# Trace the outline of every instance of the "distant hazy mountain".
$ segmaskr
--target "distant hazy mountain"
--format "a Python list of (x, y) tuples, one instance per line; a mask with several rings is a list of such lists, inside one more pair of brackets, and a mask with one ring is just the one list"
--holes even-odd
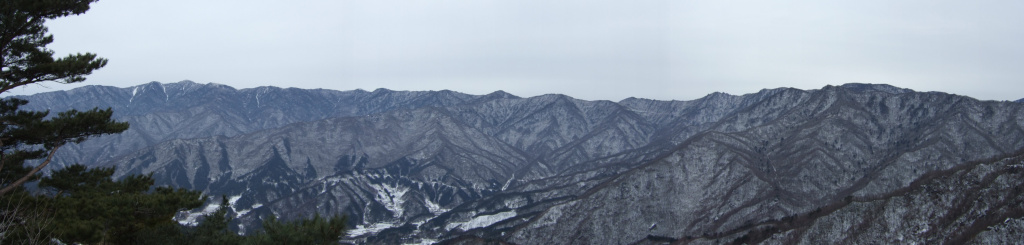
[[(1015, 241), (1008, 231), (1021, 228), (1024, 212), (1018, 204), (1016, 151), (1024, 147), (1024, 103), (985, 101), (937, 92), (921, 93), (886, 85), (850, 84), (807, 91), (780, 87), (740, 96), (716, 93), (691, 101), (660, 101), (632, 98), (618, 102), (577, 100), (560, 94), (521, 98), (500, 91), (486, 95), (470, 95), (449, 91), (409, 92), (379, 89), (372, 92), (261, 88), (237, 90), (226, 86), (185, 82), (170, 84), (151, 83), (128, 88), (90, 87), (26, 96), (33, 108), (60, 111), (70, 108), (114, 107), (116, 117), (133, 124), (125, 134), (100, 138), (61, 151), (58, 166), (72, 162), (118, 166), (118, 175), (153, 172), (159, 183), (197, 189), (212, 195), (229, 195), (239, 228), (247, 231), (270, 213), (287, 218), (311, 216), (315, 212), (348, 214), (353, 226), (351, 242), (363, 243), (477, 242), (495, 240), (524, 244), (621, 244), (675, 241), (718, 243), (733, 241), (829, 242), (878, 241), (906, 242)], [(981, 195), (995, 195), (988, 206), (968, 205)], [(882, 219), (905, 219), (898, 225), (876, 226)], [(946, 225), (957, 219), (964, 227)]]
[(115, 118), (132, 123), (130, 129), (122, 134), (90, 140), (81, 145), (70, 145), (57, 157), (56, 166), (78, 162), (85, 164), (109, 161), (114, 158), (136, 150), (170, 140), (198, 138), (217, 136), (235, 136), (250, 132), (284, 126), (288, 124), (335, 117), (358, 116), (400, 109), (409, 109), (427, 106), (450, 106), (478, 97), (448, 91), (432, 92), (398, 92), (381, 89), (371, 92), (358, 90), (354, 91), (309, 90), (290, 88), (263, 87), (239, 90), (219, 84), (197, 84), (190, 81), (184, 81), (179, 83), (165, 84), (154, 82), (127, 88), (118, 88), (103, 86), (88, 86), (70, 90), (22, 96), (31, 102), (23, 108), (31, 110), (50, 110), (55, 112), (70, 109), (113, 108)]

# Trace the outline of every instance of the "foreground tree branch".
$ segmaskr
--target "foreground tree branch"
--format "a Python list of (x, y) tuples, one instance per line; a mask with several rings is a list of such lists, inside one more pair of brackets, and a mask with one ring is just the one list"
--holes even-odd
[(15, 181), (7, 186), (0, 189), (0, 197), (15, 189), (16, 188), (21, 186), (28, 181), (37, 173), (51, 162), (55, 154), (60, 147), (58, 146), (52, 149), (51, 149), (45, 161), (41, 163), (34, 168), (27, 174), (21, 178)]
[[(71, 54), (61, 58), (54, 58), (54, 52), (45, 46), (53, 42), (53, 36), (47, 33), (46, 20), (85, 13), (94, 0), (2, 0), (0, 4), (0, 95), (18, 87), (46, 82), (75, 83), (85, 81), (85, 76), (107, 65), (107, 60), (90, 53)], [(18, 109), (29, 102), (18, 98), (2, 98), (0, 102), (0, 189), (0, 197), (12, 192), (31, 180), (52, 161), (57, 150), (66, 143), (79, 143), (91, 137), (122, 132), (128, 128), (128, 124), (111, 120), (112, 111), (96, 109), (85, 111), (73, 110), (59, 113), (56, 117), (48, 118), (50, 111), (36, 112)], [(36, 166), (25, 166), (29, 162), (46, 158)]]

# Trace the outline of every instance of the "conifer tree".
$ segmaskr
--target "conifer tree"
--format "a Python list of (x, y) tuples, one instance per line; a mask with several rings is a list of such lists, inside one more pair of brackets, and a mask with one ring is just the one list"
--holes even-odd
[[(40, 179), (38, 173), (50, 163), (59, 148), (68, 143), (79, 143), (93, 136), (120, 133), (128, 128), (128, 123), (112, 121), (112, 110), (96, 108), (84, 111), (70, 110), (51, 116), (49, 110), (40, 112), (20, 110), (28, 101), (16, 98), (0, 98), (0, 201), (19, 200), (19, 208), (0, 208), (0, 243), (48, 243), (52, 237), (63, 243), (132, 244), (335, 244), (344, 234), (345, 217), (322, 218), (318, 215), (311, 220), (282, 222), (273, 217), (264, 222), (265, 230), (247, 237), (239, 236), (228, 229), (229, 218), (226, 202), (197, 227), (182, 227), (171, 219), (177, 211), (198, 208), (205, 199), (200, 192), (166, 187), (153, 187), (152, 175), (130, 175), (116, 181), (112, 179), (114, 168), (89, 169), (81, 165), (74, 165), (53, 172), (50, 176)], [(47, 82), (70, 84), (84, 81), (86, 76), (107, 64), (107, 60), (90, 53), (74, 54), (54, 59), (54, 52), (45, 47), (54, 41), (44, 24), (46, 20), (85, 13), (95, 0), (0, 0), (0, 97), (14, 88)], [(23, 190), (23, 184), (39, 179), (39, 188), (50, 192), (46, 195), (33, 195)], [(38, 229), (24, 229), (29, 223), (38, 225)], [(33, 213), (29, 215), (21, 215), (11, 211)]]
[[(62, 58), (54, 58), (54, 52), (45, 46), (53, 42), (53, 36), (48, 34), (44, 24), (46, 20), (84, 13), (95, 0), (2, 0), (0, 4), (0, 95), (18, 87), (53, 81), (64, 84), (83, 82), (87, 75), (107, 64), (107, 60), (90, 53), (69, 55)], [(36, 174), (51, 162), (57, 150), (66, 143), (79, 143), (93, 136), (123, 132), (129, 124), (111, 120), (112, 111), (108, 108), (104, 110), (96, 108), (85, 111), (72, 110), (58, 113), (55, 117), (48, 117), (49, 111), (37, 112), (20, 110), (28, 101), (16, 98), (1, 98), (0, 103), (0, 197), (18, 189), (25, 183), (35, 178)], [(25, 166), (25, 161), (34, 159), (42, 159), (36, 166)]]
[(222, 200), (220, 205), (216, 211), (208, 215), (194, 228), (187, 235), (188, 239), (186, 239), (189, 243), (199, 245), (223, 245), (242, 244), (242, 237), (229, 229), (229, 223), (232, 220), (228, 214), (230, 204), (226, 197), (222, 196)]
[(263, 224), (263, 232), (252, 235), (247, 242), (249, 244), (315, 244), (320, 245), (337, 244), (341, 238), (345, 236), (345, 225), (347, 218), (344, 216), (333, 216), (329, 218), (322, 217), (316, 213), (312, 219), (306, 219), (283, 222), (272, 216), (264, 219)]
[(173, 217), (178, 211), (193, 209), (202, 205), (204, 198), (200, 192), (178, 188), (162, 187), (151, 188), (154, 182), (152, 175), (130, 175), (115, 181), (111, 178), (115, 168), (90, 168), (76, 164), (53, 172), (39, 181), (39, 187), (53, 193), (52, 197), (47, 195), (35, 197), (42, 203), (48, 203), (50, 211), (55, 214), (52, 227), (59, 240), (66, 242), (114, 244), (136, 244), (142, 234), (146, 234), (150, 230), (174, 224)]

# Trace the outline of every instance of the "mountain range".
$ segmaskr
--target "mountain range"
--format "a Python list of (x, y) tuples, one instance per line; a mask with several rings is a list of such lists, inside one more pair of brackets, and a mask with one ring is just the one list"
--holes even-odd
[[(55, 169), (75, 162), (93, 166), (117, 166), (116, 176), (152, 173), (158, 184), (192, 188), (213, 196), (228, 195), (236, 229), (247, 233), (269, 215), (290, 219), (321, 214), (347, 214), (352, 227), (347, 242), (379, 244), (428, 243), (472, 244), (489, 242), (522, 244), (801, 243), (946, 243), (1018, 241), (1024, 224), (1019, 187), (1024, 131), (1024, 103), (979, 100), (940, 92), (921, 92), (880, 84), (848, 84), (812, 90), (776, 88), (743, 95), (715, 93), (690, 101), (662, 101), (634, 98), (617, 101), (587, 101), (554, 94), (523, 98), (500, 91), (481, 96), (448, 91), (341, 91), (267, 87), (238, 90), (227, 86), (186, 81), (171, 84), (151, 83), (125, 88), (93, 86), (26, 96), (26, 109), (57, 111), (113, 107), (115, 119), (131, 123), (129, 131), (62, 148), (53, 164)], [(179, 214), (178, 221), (187, 224), (218, 203), (212, 197), (209, 207)]]

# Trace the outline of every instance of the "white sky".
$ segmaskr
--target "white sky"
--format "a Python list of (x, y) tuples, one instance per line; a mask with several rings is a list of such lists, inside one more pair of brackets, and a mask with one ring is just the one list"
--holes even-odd
[[(92, 52), (111, 60), (108, 66), (91, 75), (85, 84), (125, 87), (152, 81), (169, 83), (188, 79), (200, 83), (218, 83), (240, 88), (263, 86), (336, 89), (451, 90), (480, 95), (501, 90), (524, 97), (558, 92), (582, 99), (620, 100), (629, 96), (665, 100), (691, 100), (716, 91), (734, 94), (752, 93), (764, 88), (791, 87), (809, 89), (852, 82), (885, 83), (921, 91), (940, 91), (993, 100), (1016, 100), (1024, 97), (1024, 1), (886, 1), (876, 0), (854, 1), (574, 1), (526, 0), (350, 1), (182, 0), (170, 1), (99, 0), (88, 13), (47, 22), (56, 40), (50, 47), (60, 55), (77, 52)], [(12, 91), (21, 94), (74, 87), (52, 83), (45, 87), (33, 87)]]

